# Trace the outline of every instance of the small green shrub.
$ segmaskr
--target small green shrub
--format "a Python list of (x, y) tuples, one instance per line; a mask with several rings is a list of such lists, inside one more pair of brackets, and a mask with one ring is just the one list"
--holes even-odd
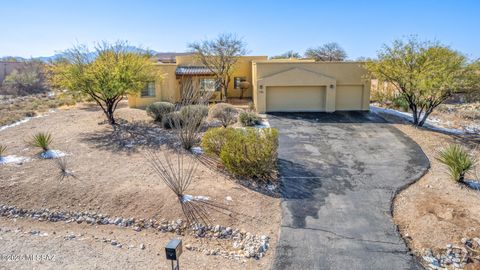
[(183, 117), (192, 118), (191, 116), (196, 115), (194, 116), (201, 115), (202, 118), (204, 118), (208, 116), (208, 106), (204, 105), (188, 105), (186, 106), (185, 106), (180, 109), (180, 113), (181, 113)]
[(241, 112), (239, 116), (239, 120), (243, 127), (244, 126), (254, 126), (260, 124), (261, 120), (261, 119), (256, 113), (252, 112)]
[(224, 128), (225, 127), (226, 127), (237, 122), (237, 117), (238, 111), (233, 105), (226, 103), (218, 103), (211, 107), (209, 113), (210, 117), (216, 119), (220, 120)]
[(148, 105), (146, 109), (147, 114), (153, 118), (154, 120), (158, 122), (162, 122), (163, 117), (167, 114), (172, 113), (175, 109), (175, 105), (171, 103), (167, 102), (155, 102), (155, 103)]
[(5, 154), (7, 149), (7, 146), (0, 144), (0, 159), (2, 156), (3, 158)]
[(208, 115), (208, 106), (202, 105), (189, 105), (182, 107), (179, 112), (181, 117), (181, 126), (186, 126), (184, 124), (188, 122), (189, 129), (190, 128), (198, 128), (202, 125), (203, 121)]
[(221, 148), (220, 154), (220, 158), (225, 168), (235, 175), (258, 179), (268, 179), (272, 174), (276, 167), (278, 140), (278, 133), (276, 129), (270, 128), (259, 129), (253, 128), (248, 128), (244, 129), (233, 129), (232, 134), (228, 133), (228, 138)]
[(205, 153), (211, 155), (220, 156), (221, 149), (232, 133), (234, 133), (234, 128), (226, 128), (220, 127), (218, 128), (211, 128), (206, 131), (202, 138), (201, 146)]
[(447, 166), (449, 173), (454, 181), (460, 182), (464, 181), (465, 174), (473, 168), (475, 161), (467, 152), (464, 148), (458, 145), (450, 145), (442, 150), (436, 158), (440, 162)]
[(31, 140), (31, 144), (32, 146), (41, 148), (44, 151), (48, 151), (49, 149), (50, 144), (52, 143), (53, 139), (51, 134), (46, 132), (39, 132), (33, 136)]
[(408, 111), (409, 107), (408, 101), (402, 96), (396, 96), (398, 97), (393, 98), (392, 102), (394, 106), (396, 109), (400, 109), (404, 111)]
[(182, 117), (179, 111), (174, 111), (163, 116), (162, 120), (162, 124), (163, 128), (169, 129), (173, 128), (176, 123), (182, 125)]

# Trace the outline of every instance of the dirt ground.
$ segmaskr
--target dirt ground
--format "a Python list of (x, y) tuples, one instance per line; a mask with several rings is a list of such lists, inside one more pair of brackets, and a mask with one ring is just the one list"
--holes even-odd
[[(450, 179), (445, 167), (435, 159), (439, 150), (451, 143), (461, 143), (475, 155), (480, 158), (480, 149), (475, 139), (470, 137), (466, 138), (448, 135), (415, 127), (411, 125), (393, 117), (384, 116), (393, 122), (395, 126), (418, 143), (430, 160), (431, 167), (426, 175), (399, 194), (394, 201), (394, 220), (410, 247), (415, 253), (420, 254), (426, 249), (431, 248), (434, 252), (445, 248), (447, 244), (462, 246), (461, 241), (462, 237), (472, 238), (480, 236), (480, 191), (472, 190), (461, 184), (456, 183)], [(472, 174), (466, 178), (472, 179), (476, 176)]]
[[(0, 131), (0, 141), (8, 147), (7, 154), (30, 157), (30, 161), (17, 165), (8, 165), (0, 167), (0, 203), (30, 209), (47, 208), (60, 211), (92, 211), (112, 216), (131, 217), (138, 219), (174, 220), (184, 218), (176, 197), (153, 172), (144, 155), (144, 149), (153, 149), (159, 153), (165, 153), (172, 145), (174, 135), (153, 123), (143, 110), (124, 108), (118, 109), (117, 117), (129, 121), (123, 124), (124, 128), (113, 133), (109, 125), (104, 124), (104, 116), (96, 107), (83, 106), (58, 111), (45, 117), (35, 118), (23, 124)], [(99, 226), (57, 223), (44, 223), (19, 219), (15, 221), (0, 217), (0, 239), (9, 243), (0, 247), (0, 254), (7, 252), (38, 253), (50, 251), (57, 254), (61, 260), (54, 263), (43, 262), (36, 265), (37, 269), (51, 269), (56, 267), (76, 269), (107, 268), (117, 267), (133, 269), (150, 269), (164, 266), (163, 245), (176, 235), (146, 230), (138, 232), (109, 225)], [(259, 260), (252, 259), (242, 262), (190, 252), (182, 256), (188, 269), (254, 269), (268, 267), (272, 261), (279, 231), (280, 215), (279, 199), (259, 193), (240, 185), (225, 175), (200, 162), (197, 173), (188, 194), (208, 196), (212, 201), (227, 205), (230, 215), (210, 211), (212, 223), (245, 230), (254, 234), (270, 236), (270, 248), (265, 257)], [(52, 133), (54, 140), (52, 148), (66, 153), (69, 166), (77, 178), (58, 179), (56, 164), (51, 160), (43, 160), (35, 156), (40, 151), (29, 146), (26, 142), (35, 132), (48, 131)], [(143, 242), (148, 247), (144, 250), (111, 247), (103, 243), (92, 242), (91, 236), (107, 235), (133, 245)], [(17, 233), (23, 237), (17, 238), (15, 231), (19, 228), (27, 231), (37, 229), (48, 233), (44, 240), (39, 236)], [(68, 231), (86, 235), (85, 239), (66, 242), (60, 236)], [(16, 269), (31, 268), (26, 264), (13, 262)], [(187, 236), (185, 242), (195, 242)], [(202, 243), (208, 245), (226, 244), (219, 243)], [(175, 158), (169, 153), (166, 158)], [(10, 232), (5, 232), (5, 228), (11, 228)]]

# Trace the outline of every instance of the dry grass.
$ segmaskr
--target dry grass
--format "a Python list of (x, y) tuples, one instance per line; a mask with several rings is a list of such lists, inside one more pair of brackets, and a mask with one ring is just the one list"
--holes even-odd
[(26, 117), (32, 117), (38, 115), (36, 114), (47, 112), (52, 109), (62, 106), (67, 105), (72, 105), (76, 103), (70, 98), (66, 97), (60, 98), (46, 94), (36, 94), (38, 95), (22, 96), (23, 97), (9, 98), (0, 96), (0, 126), (7, 125), (23, 119)]

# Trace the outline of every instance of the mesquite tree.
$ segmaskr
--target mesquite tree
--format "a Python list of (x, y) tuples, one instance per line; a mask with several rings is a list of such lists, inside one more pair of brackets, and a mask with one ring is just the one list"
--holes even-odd
[(90, 51), (87, 47), (82, 45), (76, 46), (65, 52), (63, 58), (49, 66), (49, 77), (53, 86), (68, 90), (88, 96), (94, 100), (101, 108), (105, 114), (110, 124), (115, 125), (114, 113), (120, 101), (128, 94), (136, 94), (146, 87), (148, 82), (156, 79), (154, 64), (150, 59), (149, 53), (143, 50), (133, 48), (125, 42), (120, 41), (113, 44), (103, 43), (96, 46), (94, 51)]
[(311, 48), (307, 49), (305, 53), (305, 57), (314, 59), (317, 61), (343, 61), (347, 58), (347, 54), (343, 48), (337, 43), (333, 42), (330, 42), (316, 48)]
[(220, 34), (216, 39), (210, 40), (206, 40), (199, 42), (195, 42), (188, 45), (194, 54), (198, 61), (208, 68), (215, 76), (222, 91), (221, 94), (221, 99), (225, 101), (227, 98), (227, 91), (231, 75), (234, 70), (235, 66), (238, 61), (239, 57), (246, 54), (246, 45), (244, 41), (232, 34)]
[(282, 54), (275, 56), (271, 57), (271, 59), (298, 59), (302, 57), (299, 53), (292, 50), (290, 50)]
[(442, 103), (453, 94), (462, 91), (473, 89), (478, 85), (479, 75), (472, 64), (468, 62), (467, 58), (460, 53), (438, 43), (432, 42), (421, 42), (411, 36), (407, 41), (397, 40), (390, 46), (384, 45), (383, 49), (378, 53), (378, 60), (369, 62), (365, 65), (373, 78), (392, 84), (406, 101), (413, 115), (413, 123), (418, 126), (423, 126), (427, 119), (434, 109)]

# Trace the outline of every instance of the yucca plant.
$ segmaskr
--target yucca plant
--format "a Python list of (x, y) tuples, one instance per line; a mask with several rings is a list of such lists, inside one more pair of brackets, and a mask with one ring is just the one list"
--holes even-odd
[(52, 136), (50, 133), (46, 132), (39, 132), (33, 136), (31, 140), (31, 144), (32, 146), (41, 148), (43, 151), (47, 151), (50, 149), (49, 147), (53, 140)]
[(193, 180), (198, 174), (197, 172), (198, 164), (196, 159), (186, 159), (184, 155), (175, 152), (172, 157), (163, 152), (164, 156), (162, 160), (155, 152), (148, 151), (144, 154), (147, 161), (148, 161), (160, 180), (171, 190), (175, 193), (181, 206), (183, 212), (189, 225), (200, 224), (204, 224), (206, 225), (211, 223), (209, 212), (213, 211), (225, 214), (232, 215), (223, 204), (212, 201), (209, 200), (207, 196), (195, 196), (186, 194), (187, 191), (190, 185), (196, 185)]
[(458, 145), (452, 144), (443, 149), (436, 158), (437, 160), (448, 167), (449, 173), (454, 181), (463, 182), (465, 177), (465, 174), (469, 171), (474, 167), (475, 161), (467, 152), (464, 148)]
[(4, 157), (5, 154), (7, 149), (7, 146), (0, 144), (0, 158)]
[(69, 170), (69, 166), (66, 157), (61, 157), (57, 159), (56, 160), (56, 164), (59, 171), (58, 174), (58, 180), (63, 180), (68, 177), (77, 178), (73, 171)]

